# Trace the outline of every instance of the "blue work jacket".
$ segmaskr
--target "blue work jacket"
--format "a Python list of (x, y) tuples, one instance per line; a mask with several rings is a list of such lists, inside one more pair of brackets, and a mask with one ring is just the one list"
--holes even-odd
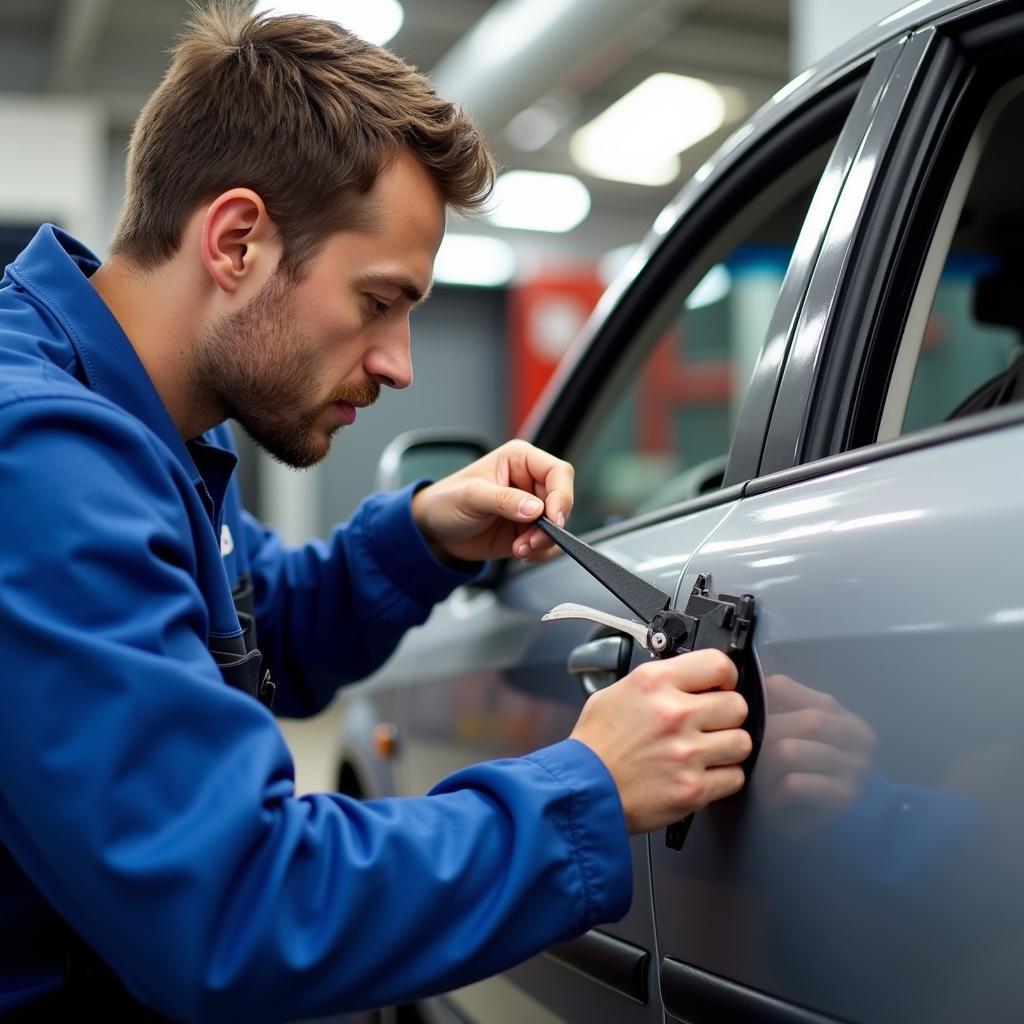
[(64, 985), (69, 933), (81, 938), (139, 1000), (167, 1015), (190, 1020), (277, 1020), (380, 1005), (464, 985), (626, 911), (632, 893), (629, 848), (617, 790), (601, 761), (583, 744), (568, 740), (524, 758), (479, 764), (446, 779), (426, 798), (357, 802), (333, 793), (295, 797), (292, 759), (270, 712), (221, 670), (244, 637), (232, 594), (250, 580), (260, 646), (277, 687), (276, 711), (307, 714), (327, 704), (339, 683), (368, 674), (388, 656), (404, 633), (466, 577), (436, 562), (412, 522), (409, 491), (371, 498), (327, 540), (289, 551), (241, 509), (232, 477), (235, 460), (225, 428), (183, 442), (124, 332), (87, 278), (99, 264), (83, 245), (45, 225), (0, 282), (0, 708), (0, 1013), (31, 1004)]

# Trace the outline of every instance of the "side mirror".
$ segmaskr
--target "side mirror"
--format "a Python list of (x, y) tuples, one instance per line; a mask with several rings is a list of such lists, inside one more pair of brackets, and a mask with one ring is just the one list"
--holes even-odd
[(491, 447), (482, 436), (466, 432), (423, 430), (403, 433), (394, 439), (385, 449), (378, 462), (376, 484), (378, 491), (396, 490), (423, 478), (437, 480), (465, 467), (490, 451)]

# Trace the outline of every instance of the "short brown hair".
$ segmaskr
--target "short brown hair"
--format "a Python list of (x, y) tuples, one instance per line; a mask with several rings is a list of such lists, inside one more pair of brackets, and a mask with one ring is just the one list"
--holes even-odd
[(127, 193), (111, 249), (147, 270), (170, 258), (179, 247), (186, 220), (200, 204), (233, 187), (250, 187), (262, 197), (283, 241), (282, 269), (296, 274), (332, 232), (358, 221), (360, 203), (381, 170), (405, 148), (421, 161), (436, 182), (447, 204), (462, 212), (481, 209), (493, 186), (495, 167), (478, 130), (460, 110), (438, 96), (426, 77), (389, 51), (361, 39), (333, 22), (300, 15), (278, 16), (250, 15), (248, 2), (222, 1), (194, 8), (165, 77), (143, 109), (133, 129), (128, 158)]

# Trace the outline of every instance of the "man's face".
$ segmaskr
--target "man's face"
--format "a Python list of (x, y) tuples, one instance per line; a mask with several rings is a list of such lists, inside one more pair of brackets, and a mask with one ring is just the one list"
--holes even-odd
[(429, 291), (434, 260), (444, 229), (444, 200), (426, 171), (414, 158), (404, 154), (380, 175), (368, 198), (375, 211), (371, 228), (341, 231), (331, 235), (297, 282), (278, 271), (244, 309), (209, 326), (197, 340), (193, 379), (271, 455), (296, 469), (313, 465), (328, 454), (333, 433), (355, 420), (358, 408), (374, 403), (382, 387), (406, 388), (412, 381), (409, 312)]

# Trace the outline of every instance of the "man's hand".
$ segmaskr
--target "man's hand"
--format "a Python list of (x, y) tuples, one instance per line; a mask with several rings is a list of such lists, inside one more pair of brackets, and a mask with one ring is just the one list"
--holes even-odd
[(744, 774), (739, 765), (751, 754), (752, 744), (749, 734), (739, 728), (748, 715), (745, 699), (734, 691), (738, 670), (725, 654), (708, 649), (641, 665), (623, 679), (589, 697), (571, 737), (585, 743), (601, 758), (616, 782), (630, 833), (638, 834), (662, 827), (723, 797), (736, 793), (743, 786)]
[(529, 525), (544, 512), (555, 523), (563, 525), (573, 506), (573, 466), (546, 453), (524, 441), (514, 439), (465, 468), (417, 492), (412, 501), (412, 516), (431, 549), (443, 560), (480, 561), (512, 555), (530, 561), (546, 558), (554, 544), (537, 528)]

